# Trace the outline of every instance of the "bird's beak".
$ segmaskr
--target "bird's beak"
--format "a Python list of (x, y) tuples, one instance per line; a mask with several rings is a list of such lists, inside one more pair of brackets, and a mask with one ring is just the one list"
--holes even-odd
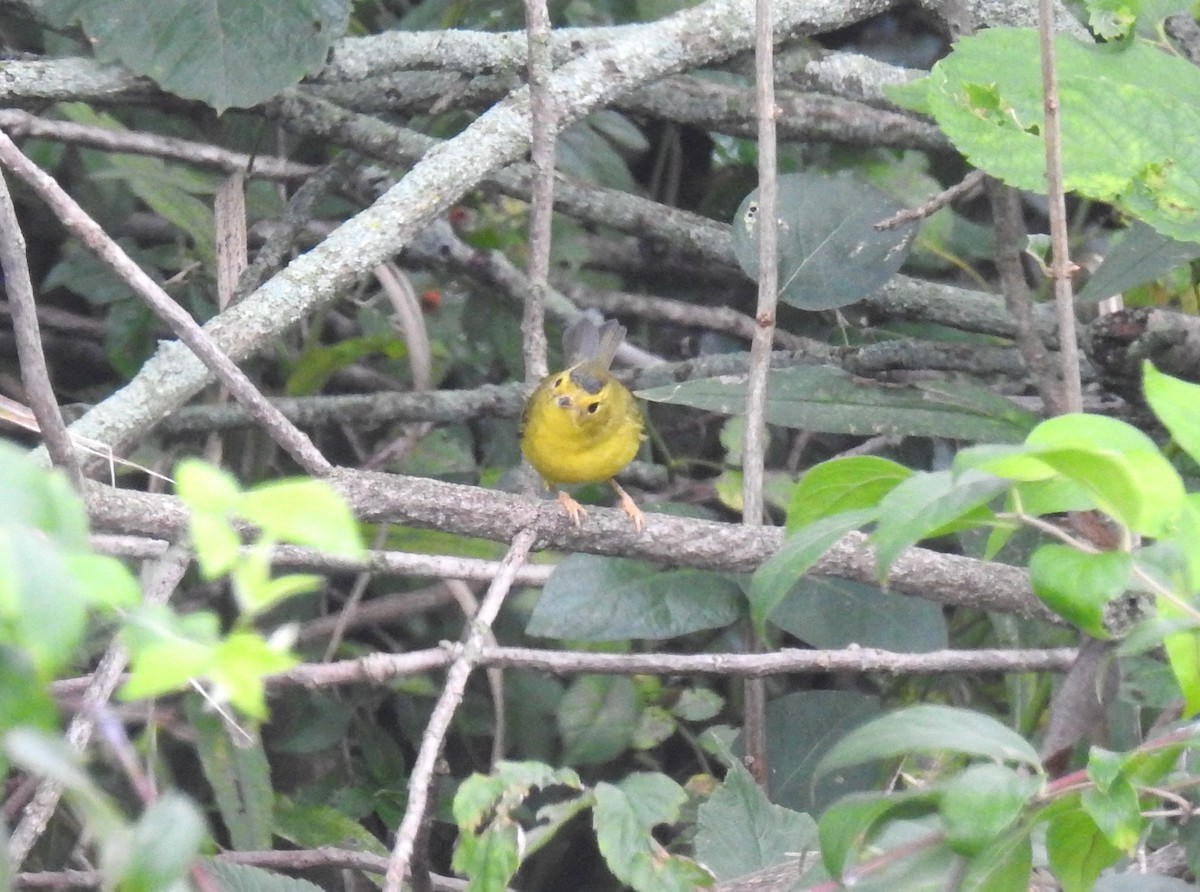
[(563, 409), (571, 409), (571, 398), (566, 395), (562, 395), (557, 398), (556, 402), (559, 407)]

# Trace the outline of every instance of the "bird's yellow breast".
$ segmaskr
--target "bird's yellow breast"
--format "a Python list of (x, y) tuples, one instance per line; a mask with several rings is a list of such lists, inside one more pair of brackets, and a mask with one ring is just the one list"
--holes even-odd
[(583, 364), (543, 379), (527, 403), (521, 426), (521, 449), (528, 461), (549, 484), (571, 484), (603, 481), (612, 478), (630, 462), (637, 453), (642, 437), (642, 416), (633, 396), (625, 387), (602, 370)]

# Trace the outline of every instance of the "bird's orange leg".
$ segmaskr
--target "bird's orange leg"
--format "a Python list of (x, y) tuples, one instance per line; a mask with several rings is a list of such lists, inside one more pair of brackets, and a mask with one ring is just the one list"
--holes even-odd
[(645, 527), (645, 519), (643, 513), (633, 500), (614, 478), (608, 481), (619, 497), (621, 509), (630, 516), (638, 533), (641, 533)]
[(582, 518), (586, 515), (586, 512), (580, 503), (563, 490), (556, 490), (556, 495), (557, 499), (564, 509), (575, 527), (580, 527)]

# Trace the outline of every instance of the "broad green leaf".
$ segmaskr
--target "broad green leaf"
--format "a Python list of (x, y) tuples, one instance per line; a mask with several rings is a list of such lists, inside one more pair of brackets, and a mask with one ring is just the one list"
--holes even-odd
[(593, 822), (600, 850), (609, 869), (615, 877), (638, 892), (687, 892), (697, 887), (706, 888), (712, 884), (712, 876), (699, 865), (681, 856), (669, 854), (650, 833), (655, 826), (676, 820), (679, 808), (687, 798), (683, 788), (663, 774), (632, 774), (618, 785), (602, 782), (596, 785)]
[(232, 892), (321, 892), (321, 888), (305, 880), (270, 871), (250, 865), (240, 864), (216, 858), (204, 858), (202, 862), (206, 871), (216, 881), (218, 888)]
[[(1200, 129), (1200, 72), (1183, 59), (1164, 52), (1144, 40), (1091, 46), (1064, 35), (1055, 40), (1065, 189), (1116, 205), (1175, 239), (1200, 241), (1200, 150), (1185, 135)], [(1042, 135), (1043, 97), (1036, 30), (996, 27), (956, 42), (953, 53), (938, 63), (924, 82), (923, 106), (972, 164), (1020, 189), (1045, 193), (1045, 149)]]
[(194, 512), (210, 513), (224, 516), (236, 510), (241, 497), (241, 488), (234, 477), (224, 470), (197, 459), (184, 459), (175, 466), (174, 477), (177, 495)]
[(885, 578), (891, 566), (905, 549), (928, 537), (954, 531), (959, 525), (985, 519), (992, 513), (984, 506), (1008, 487), (1008, 482), (989, 474), (969, 470), (959, 474), (948, 471), (915, 474), (891, 490), (879, 503), (879, 520), (870, 538), (875, 550), (879, 579)]
[(507, 888), (519, 865), (520, 826), (507, 817), (489, 822), (479, 833), (467, 835), (461, 833), (451, 864), (455, 871), (468, 876), (467, 892), (501, 892)]
[(808, 470), (793, 490), (787, 514), (786, 531), (792, 533), (823, 517), (877, 506), (881, 498), (898, 484), (912, 475), (911, 470), (895, 462), (875, 456), (857, 456), (824, 462)]
[(612, 759), (627, 749), (638, 726), (639, 708), (633, 680), (622, 676), (581, 676), (571, 683), (559, 704), (558, 723), (565, 751), (563, 761), (569, 764), (601, 763)]
[(1161, 234), (1151, 227), (1135, 220), (1132, 226), (1116, 238), (1105, 253), (1103, 261), (1076, 297), (1081, 301), (1100, 301), (1157, 278), (1200, 257), (1200, 246), (1193, 241), (1180, 241)]
[(817, 827), (811, 816), (771, 803), (739, 760), (731, 758), (724, 782), (701, 806), (698, 813), (695, 849), (697, 859), (712, 871), (718, 881), (728, 880), (795, 859), (797, 855), (817, 848)]
[(195, 734), (195, 748), (206, 779), (212, 789), (221, 818), (229, 832), (233, 850), (257, 851), (270, 849), (272, 840), (274, 793), (271, 782), (270, 769), (261, 740), (255, 732), (250, 740), (241, 738), (235, 742), (231, 737), (232, 731), (223, 718), (207, 706), (198, 695), (188, 695), (184, 700), (187, 715)]
[(1038, 777), (1020, 774), (1007, 766), (992, 764), (980, 764), (970, 766), (941, 785), (938, 806), (947, 840), (952, 849), (965, 856), (974, 856), (992, 846), (1016, 824), (1029, 801), (1042, 785)]
[(1056, 417), (1040, 423), (1025, 441), (1039, 460), (1084, 486), (1095, 496), (1104, 510), (1135, 531), (1152, 536), (1162, 535), (1182, 509), (1187, 494), (1178, 473), (1149, 437), (1133, 426), (1104, 416), (1073, 414)]
[(353, 558), (362, 556), (363, 550), (355, 519), (344, 499), (326, 482), (313, 479), (294, 479), (263, 484), (245, 492), (238, 503), (237, 514), (260, 528), (267, 539), (311, 547), (336, 555)]
[(277, 835), (301, 848), (318, 848), (324, 846), (331, 846), (367, 852), (386, 858), (390, 853), (388, 848), (363, 825), (330, 806), (300, 806), (282, 796), (277, 796), (275, 800), (274, 831)]
[(26, 453), (7, 441), (0, 440), (0, 497), (4, 510), (0, 522), (0, 526), (26, 527), (39, 530), (60, 546), (73, 551), (85, 550), (89, 547), (88, 538), (87, 515), (82, 501), (72, 490), (65, 477), (59, 471), (48, 471), (35, 465)]
[(1064, 892), (1090, 892), (1100, 872), (1118, 861), (1122, 852), (1110, 843), (1090, 816), (1081, 809), (1073, 809), (1052, 819), (1047, 826), (1045, 841), (1049, 862), (1056, 880), (1060, 883)]
[(343, 339), (331, 345), (321, 345), (308, 347), (295, 362), (285, 385), (285, 391), (290, 396), (305, 396), (318, 394), (332, 375), (369, 357), (379, 355), (391, 360), (402, 360), (408, 356), (407, 346), (403, 340), (390, 334)]
[(1193, 716), (1200, 712), (1200, 630), (1191, 625), (1194, 621), (1192, 617), (1166, 599), (1159, 599), (1158, 610), (1161, 618), (1187, 621), (1187, 627), (1169, 633), (1163, 637), (1163, 646), (1167, 654), (1169, 665), (1184, 698), (1185, 716)]
[(757, 629), (761, 632), (773, 612), (807, 571), (838, 541), (846, 534), (875, 519), (877, 512), (874, 508), (858, 510), (823, 518), (812, 523), (785, 538), (778, 551), (762, 564), (752, 577), (750, 587), (751, 615)]
[(101, 62), (119, 61), (133, 71), (153, 79), (165, 89), (185, 98), (202, 100), (221, 112), (230, 107), (247, 107), (259, 104), (298, 82), (323, 64), (330, 44), (346, 32), (350, 4), (344, 0), (240, 0), (234, 4), (211, 0), (164, 0), (148, 5), (136, 0), (50, 0), (41, 11), (52, 22), (62, 27), (80, 20)]
[(183, 880), (207, 835), (207, 828), (195, 804), (176, 791), (166, 791), (149, 804), (135, 826), (118, 887), (131, 892), (157, 892), (168, 889)]
[(682, 720), (694, 722), (706, 721), (715, 717), (723, 708), (725, 701), (723, 697), (715, 692), (706, 688), (688, 688), (680, 692), (678, 698), (671, 707), (672, 714)]
[(842, 798), (825, 810), (818, 822), (818, 827), (822, 857), (826, 868), (833, 877), (840, 878), (848, 867), (852, 856), (870, 842), (883, 822), (896, 818), (909, 818), (932, 812), (937, 808), (937, 797), (934, 791), (910, 791), (898, 793), (859, 793)]
[(936, 705), (920, 705), (895, 711), (858, 727), (841, 739), (820, 761), (815, 774), (823, 775), (840, 768), (874, 760), (894, 758), (912, 753), (951, 752), (1003, 762), (1022, 763), (1040, 770), (1040, 761), (1034, 748), (1021, 736), (989, 716), (969, 710)]
[(89, 553), (75, 552), (64, 555), (67, 570), (78, 587), (79, 594), (89, 606), (108, 609), (133, 607), (141, 601), (140, 586), (127, 567), (118, 560), (108, 556)]
[[(825, 366), (803, 366), (771, 372), (765, 408), (768, 423), (805, 430), (864, 435), (939, 436), (972, 441), (1016, 442), (1024, 438), (1034, 424), (1034, 417), (1009, 401), (981, 388), (962, 386), (951, 388), (944, 384), (924, 386), (885, 386), (853, 378), (840, 370)], [(638, 391), (638, 396), (651, 401), (678, 404), (725, 414), (745, 414), (745, 376), (724, 376), (669, 385)]]
[(81, 589), (71, 572), (62, 548), (38, 529), (26, 525), (0, 524), (0, 642), (20, 649), (32, 663), (40, 677), (47, 680), (72, 659), (83, 638), (87, 619), (86, 606)]
[(1081, 805), (1112, 846), (1125, 853), (1131, 853), (1136, 846), (1144, 825), (1140, 812), (1137, 791), (1125, 778), (1116, 778), (1106, 791), (1102, 792), (1093, 786), (1081, 792)]
[(878, 698), (852, 691), (816, 690), (789, 694), (769, 701), (767, 711), (768, 793), (771, 801), (795, 811), (817, 814), (830, 803), (846, 794), (873, 788), (878, 782), (876, 767), (869, 765), (853, 766), (820, 776), (815, 770), (820, 760), (841, 737), (879, 714)]
[(1200, 403), (1200, 385), (1162, 374), (1148, 361), (1143, 364), (1143, 389), (1145, 397), (1155, 414), (1167, 429), (1176, 443), (1196, 462), (1200, 465), (1200, 419), (1195, 410)]
[(26, 653), (7, 644), (0, 644), (0, 738), (8, 730), (21, 726), (50, 732), (58, 728), (58, 710), (49, 693), (44, 678), (39, 675)]
[(151, 697), (176, 690), (186, 685), (189, 679), (202, 677), (210, 665), (219, 642), (219, 621), (214, 614), (207, 612), (177, 615), (164, 607), (145, 606), (131, 613), (121, 632), (122, 639), (131, 654), (131, 674), (120, 690), (120, 696), (125, 699)]
[(1049, 544), (1039, 547), (1030, 560), (1030, 580), (1034, 593), (1052, 610), (1093, 637), (1109, 640), (1117, 630), (1109, 629), (1107, 606), (1126, 591), (1130, 583), (1134, 558), (1126, 552), (1115, 551), (1086, 553), (1064, 545)]
[(531, 635), (593, 641), (635, 638), (662, 639), (730, 625), (742, 615), (743, 595), (735, 581), (714, 573), (690, 569), (666, 570), (638, 561), (577, 554), (564, 559), (549, 577), (525, 630)]
[(1032, 866), (1032, 847), (1028, 828), (1017, 827), (997, 841), (982, 850), (970, 860), (967, 871), (960, 888), (964, 892), (1027, 892)]
[[(917, 228), (911, 224), (889, 230), (877, 230), (873, 224), (901, 209), (885, 193), (873, 186), (844, 175), (832, 177), (809, 172), (778, 177), (778, 262), (779, 298), (786, 303), (808, 311), (844, 306), (872, 294), (902, 266)], [(752, 279), (758, 280), (758, 233), (763, 221), (758, 211), (757, 191), (744, 198), (733, 220), (733, 251), (744, 272)]]
[(837, 649), (855, 645), (906, 653), (923, 653), (948, 647), (947, 627), (941, 606), (933, 602), (886, 592), (874, 586), (855, 581), (824, 577), (806, 577), (797, 582), (770, 615), (771, 624), (793, 635), (810, 646), (821, 649)]
[(281, 646), (268, 641), (256, 632), (234, 631), (221, 642), (215, 651), (206, 675), (215, 687), (214, 694), (218, 700), (226, 699), (251, 718), (263, 719), (267, 717), (264, 680), (266, 676), (291, 668), (299, 662), (298, 658)]

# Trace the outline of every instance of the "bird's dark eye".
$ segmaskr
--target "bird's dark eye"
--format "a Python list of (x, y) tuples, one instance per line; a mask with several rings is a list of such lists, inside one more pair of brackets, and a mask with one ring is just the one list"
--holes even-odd
[(587, 410), (589, 414), (594, 414), (598, 410), (599, 406), (599, 402), (593, 402), (587, 405)]
[(561, 387), (563, 383), (563, 377), (561, 376), (555, 380), (553, 387), (557, 388)]

